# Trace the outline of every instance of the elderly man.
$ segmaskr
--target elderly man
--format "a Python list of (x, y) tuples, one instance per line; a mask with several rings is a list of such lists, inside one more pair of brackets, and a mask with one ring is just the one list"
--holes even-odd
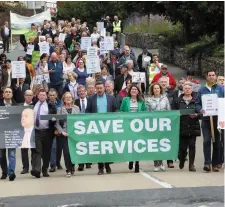
[(168, 72), (168, 66), (164, 64), (161, 67), (160, 72), (155, 75), (152, 81), (152, 83), (158, 82), (161, 77), (166, 77), (168, 81), (167, 89), (168, 87), (168, 89), (173, 91), (176, 87), (176, 82), (174, 78), (171, 73)]
[(87, 96), (89, 97), (94, 95), (95, 93), (95, 87), (94, 83), (90, 84), (87, 84)]
[(51, 55), (51, 59), (48, 63), (48, 68), (49, 72), (50, 80), (49, 88), (53, 88), (57, 91), (59, 98), (61, 98), (63, 87), (63, 66), (62, 62), (58, 61), (58, 57), (56, 53), (54, 51)]
[(3, 42), (3, 53), (7, 52), (6, 51), (6, 49), (8, 54), (9, 52), (9, 43), (11, 35), (11, 28), (10, 30), (7, 20), (6, 22), (5, 20), (4, 25), (1, 29), (1, 35)]
[(105, 88), (106, 94), (113, 96), (114, 96), (114, 82), (113, 82), (109, 80), (108, 79), (105, 83)]

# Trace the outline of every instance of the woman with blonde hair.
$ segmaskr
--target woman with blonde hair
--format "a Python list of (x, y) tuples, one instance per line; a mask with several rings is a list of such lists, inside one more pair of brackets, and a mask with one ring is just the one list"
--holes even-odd
[[(171, 110), (170, 104), (168, 98), (165, 96), (163, 96), (163, 90), (159, 83), (155, 83), (151, 85), (150, 90), (150, 97), (146, 99), (146, 105), (147, 111), (151, 111), (149, 112), (156, 111), (160, 111)], [(154, 161), (154, 171), (157, 172), (160, 170), (165, 171), (166, 169), (164, 165), (162, 160), (156, 160), (158, 161)]]
[[(67, 123), (66, 119), (62, 120), (57, 120), (55, 127), (60, 135), (58, 144), (57, 151), (61, 151), (62, 148), (63, 152), (66, 169), (66, 175), (67, 177), (71, 177), (71, 174), (74, 174), (75, 170), (75, 165), (72, 164), (70, 156), (68, 142)], [(80, 113), (80, 110), (78, 106), (74, 105), (74, 100), (71, 92), (65, 92), (62, 97), (62, 107), (58, 108), (57, 113), (58, 114), (76, 114)]]

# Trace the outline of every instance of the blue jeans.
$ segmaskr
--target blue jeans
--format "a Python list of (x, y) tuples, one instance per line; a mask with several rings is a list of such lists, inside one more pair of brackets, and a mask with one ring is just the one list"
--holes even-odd
[(201, 124), (203, 135), (203, 140), (204, 140), (203, 144), (204, 160), (205, 160), (204, 163), (206, 165), (212, 164), (212, 166), (218, 166), (216, 165), (220, 164), (220, 137), (219, 133), (217, 129), (217, 117), (213, 117), (214, 126), (215, 142), (213, 142), (213, 147), (212, 160), (211, 157), (211, 133), (210, 120), (202, 120), (202, 126)]
[(16, 161), (16, 149), (12, 148), (13, 149), (8, 149), (8, 158), (9, 164), (7, 168), (7, 166), (6, 149), (0, 149), (0, 156), (2, 172), (3, 174), (7, 174), (10, 175), (15, 173)]
[(53, 140), (51, 152), (51, 156), (50, 165), (52, 167), (56, 167), (56, 151), (57, 147), (56, 142), (56, 136)]

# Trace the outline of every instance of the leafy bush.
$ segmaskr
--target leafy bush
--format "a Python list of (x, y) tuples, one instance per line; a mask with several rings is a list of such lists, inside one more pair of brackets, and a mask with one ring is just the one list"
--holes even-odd
[(224, 44), (221, 44), (217, 46), (213, 49), (212, 56), (215, 57), (219, 57), (224, 58), (224, 52), (225, 52), (224, 48)]

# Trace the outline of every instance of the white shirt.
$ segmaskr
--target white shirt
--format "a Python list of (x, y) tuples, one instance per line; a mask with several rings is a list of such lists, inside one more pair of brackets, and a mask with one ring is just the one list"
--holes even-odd
[(29, 104), (28, 105), (25, 101), (24, 106), (30, 106), (30, 105), (32, 102)]
[(33, 129), (33, 127), (29, 128), (24, 128), (25, 133), (22, 141), (22, 145), (21, 148), (31, 148), (31, 141), (30, 141)]
[(9, 36), (9, 28), (8, 27), (4, 27), (4, 30), (5, 36)]
[[(39, 106), (41, 103), (42, 102), (38, 101), (35, 106), (34, 108), (35, 118), (35, 129), (48, 129), (49, 127), (49, 121), (47, 120), (39, 120), (39, 127), (36, 126), (36, 119)], [(48, 115), (49, 111), (48, 110), (48, 105), (46, 101), (45, 101), (42, 105), (40, 109), (40, 116), (43, 115)]]
[(11, 87), (11, 73), (12, 72), (8, 71), (8, 78), (6, 87)]

